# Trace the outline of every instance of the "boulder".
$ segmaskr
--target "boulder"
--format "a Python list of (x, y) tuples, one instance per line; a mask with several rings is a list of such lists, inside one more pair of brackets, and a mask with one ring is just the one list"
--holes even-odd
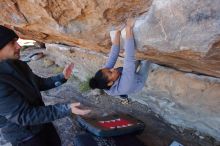
[(128, 17), (134, 17), (138, 20), (135, 25), (134, 32), (138, 51), (137, 58), (142, 59), (149, 59), (156, 63), (161, 64), (175, 68), (179, 70), (216, 77), (220, 77), (220, 6), (218, 0), (155, 0), (137, 0), (133, 1), (123, 0), (119, 1), (113, 0), (64, 0), (31, 0), (27, 1), (19, 0), (2, 0), (0, 4), (1, 11), (0, 14), (0, 23), (11, 27), (23, 38), (33, 39), (42, 42), (67, 44), (72, 46), (76, 46), (93, 50), (97, 52), (108, 53), (110, 48), (111, 43), (109, 35), (109, 31), (119, 25), (123, 24)]

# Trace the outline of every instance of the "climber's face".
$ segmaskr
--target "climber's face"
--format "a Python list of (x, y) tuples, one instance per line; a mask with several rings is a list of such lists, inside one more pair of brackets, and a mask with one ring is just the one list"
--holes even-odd
[(18, 38), (15, 38), (12, 40), (0, 50), (0, 60), (9, 59), (19, 59), (20, 57), (20, 51), (21, 47), (18, 43), (18, 41), (17, 43)]
[(121, 74), (118, 70), (114, 68), (110, 69), (104, 68), (103, 70), (102, 68), (102, 72), (108, 79), (108, 81), (113, 81), (113, 82), (117, 80)]

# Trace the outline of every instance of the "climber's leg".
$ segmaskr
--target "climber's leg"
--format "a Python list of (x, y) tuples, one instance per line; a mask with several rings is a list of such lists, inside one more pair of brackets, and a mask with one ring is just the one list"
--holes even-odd
[(150, 68), (151, 62), (147, 60), (142, 60), (140, 64), (140, 70), (136, 73), (140, 75), (141, 79), (141, 82), (142, 80), (144, 85), (146, 80), (147, 80)]

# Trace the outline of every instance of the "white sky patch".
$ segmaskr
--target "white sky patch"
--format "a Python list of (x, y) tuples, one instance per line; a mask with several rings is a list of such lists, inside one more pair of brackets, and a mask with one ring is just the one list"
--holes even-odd
[(28, 40), (20, 39), (19, 37), (18, 41), (17, 41), (20, 46), (33, 46), (36, 41), (32, 40)]

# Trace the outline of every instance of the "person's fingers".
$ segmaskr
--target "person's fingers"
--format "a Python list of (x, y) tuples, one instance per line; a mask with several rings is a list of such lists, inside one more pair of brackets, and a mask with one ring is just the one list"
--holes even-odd
[(65, 66), (66, 71), (67, 70), (74, 67), (74, 65), (75, 64), (71, 63)]
[(86, 110), (75, 108), (74, 110), (74, 114), (81, 115), (85, 115), (91, 112), (91, 110)]
[(121, 35), (121, 31), (117, 30), (115, 32), (115, 36), (120, 36)]
[(135, 22), (135, 19), (133, 18), (128, 18), (126, 23), (128, 27), (129, 26), (131, 27), (134, 26)]
[(75, 64), (71, 63), (68, 68), (68, 70), (70, 74), (73, 72), (74, 65)]
[(79, 114), (84, 115), (85, 115), (91, 112), (91, 110), (82, 110), (80, 111), (81, 113)]
[(72, 62), (69, 66), (70, 70), (71, 69), (75, 66), (74, 65)]
[(75, 107), (80, 106), (80, 105), (79, 101), (78, 103), (72, 103), (71, 106)]
[(64, 69), (63, 73), (66, 79), (68, 79), (71, 75), (73, 71), (74, 65), (72, 62), (71, 64), (67, 65), (66, 66)]
[(80, 104), (79, 102), (77, 103), (73, 103), (69, 106), (71, 106), (71, 110), (73, 114), (80, 115), (85, 115), (91, 112), (91, 110), (85, 109), (81, 109), (77, 107), (81, 105)]

